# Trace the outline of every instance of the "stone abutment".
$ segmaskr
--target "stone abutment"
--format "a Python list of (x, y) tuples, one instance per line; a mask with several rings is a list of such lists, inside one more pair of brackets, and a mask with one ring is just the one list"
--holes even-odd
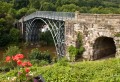
[(76, 16), (74, 20), (67, 20), (65, 23), (65, 38), (66, 52), (66, 56), (69, 57), (69, 54), (67, 50), (70, 45), (71, 45), (75, 46), (76, 44), (77, 35), (79, 32), (81, 33), (83, 37), (82, 39), (84, 48), (85, 48), (85, 51), (82, 56), (86, 59), (91, 60), (102, 58), (107, 56), (116, 57), (120, 57), (120, 15), (118, 14), (82, 14), (77, 12)]

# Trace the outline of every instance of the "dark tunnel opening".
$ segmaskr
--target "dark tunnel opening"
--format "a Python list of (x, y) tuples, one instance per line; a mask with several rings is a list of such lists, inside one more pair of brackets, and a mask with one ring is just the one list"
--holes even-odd
[(116, 49), (116, 48), (113, 38), (109, 37), (105, 37), (104, 36), (100, 37), (96, 39), (94, 44), (93, 45), (93, 58), (94, 60), (106, 57), (115, 57)]

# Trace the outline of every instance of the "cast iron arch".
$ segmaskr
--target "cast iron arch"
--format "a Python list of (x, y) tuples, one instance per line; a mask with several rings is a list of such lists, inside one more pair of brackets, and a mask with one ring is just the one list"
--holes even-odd
[[(49, 30), (52, 36), (55, 46), (58, 58), (59, 58), (64, 55), (65, 51), (64, 46), (64, 38), (65, 37), (61, 38), (61, 32), (64, 36), (64, 29), (62, 28), (64, 25), (64, 21), (56, 21), (58, 22), (55, 23), (53, 20), (52, 22), (48, 19), (46, 19), (46, 21), (42, 18), (35, 18), (31, 20), (26, 22), (26, 26), (27, 25), (29, 26), (25, 29), (28, 29), (28, 27), (30, 31), (31, 26), (35, 26), (35, 25), (34, 21), (37, 20), (37, 19), (42, 21), (48, 26), (48, 30)], [(56, 23), (58, 23), (59, 23), (59, 26), (57, 26), (57, 24)], [(50, 26), (51, 26), (51, 27), (50, 28)], [(54, 29), (54, 27), (55, 27), (55, 28)]]

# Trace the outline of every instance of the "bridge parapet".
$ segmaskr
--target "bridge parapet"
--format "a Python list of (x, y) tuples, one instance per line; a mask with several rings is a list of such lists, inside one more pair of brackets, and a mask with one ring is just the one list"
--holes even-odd
[[(105, 23), (110, 23), (110, 24), (114, 22), (117, 22), (117, 24), (120, 18), (120, 14), (93, 14), (83, 13), (79, 13), (77, 16), (77, 21), (85, 22), (94, 23), (103, 23), (107, 22)], [(108, 22), (108, 21), (109, 21), (110, 22)]]
[(63, 21), (67, 20), (71, 20), (75, 18), (75, 13), (73, 12), (61, 12), (47, 11), (37, 11), (33, 13), (27, 16), (26, 16), (19, 20), (19, 22), (22, 22), (22, 19), (24, 19), (24, 21), (27, 21), (34, 18), (38, 18), (37, 17), (50, 19)]

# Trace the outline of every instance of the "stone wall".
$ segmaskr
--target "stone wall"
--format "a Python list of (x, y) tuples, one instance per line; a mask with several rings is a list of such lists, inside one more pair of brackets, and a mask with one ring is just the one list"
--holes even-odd
[(119, 57), (120, 55), (120, 47), (119, 49), (120, 43), (120, 37), (116, 36), (120, 33), (120, 15), (118, 14), (81, 14), (77, 12), (74, 20), (67, 20), (65, 23), (65, 36), (66, 52), (66, 56), (70, 56), (69, 55), (67, 51), (68, 46), (73, 45), (75, 46), (75, 42), (77, 37), (77, 33), (80, 32), (81, 32), (83, 37), (82, 41), (83, 39), (83, 43), (85, 50), (84, 54), (83, 52), (83, 57), (91, 60), (94, 58), (92, 58), (93, 56), (93, 45), (95, 42), (95, 41), (98, 37), (102, 37), (102, 36), (106, 37), (110, 37), (113, 38), (114, 41), (116, 46), (116, 57)]

